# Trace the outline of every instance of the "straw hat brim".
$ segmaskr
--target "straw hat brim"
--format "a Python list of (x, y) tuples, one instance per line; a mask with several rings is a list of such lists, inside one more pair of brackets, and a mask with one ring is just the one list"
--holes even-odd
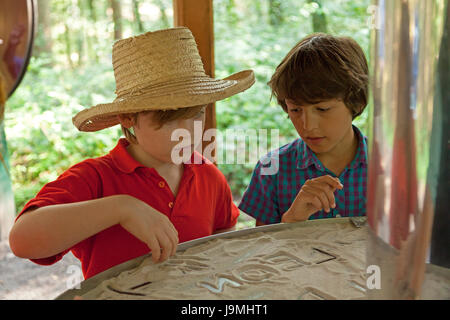
[(224, 99), (247, 89), (253, 85), (255, 81), (253, 70), (244, 70), (223, 79), (214, 79), (207, 76), (188, 79), (180, 79), (180, 81), (174, 82), (145, 89), (140, 92), (133, 92), (133, 94), (126, 98), (116, 99), (111, 103), (97, 105), (80, 112), (73, 117), (73, 123), (79, 130), (88, 132), (101, 130), (119, 124), (117, 115), (125, 113), (134, 113), (151, 110), (170, 110), (207, 104)]

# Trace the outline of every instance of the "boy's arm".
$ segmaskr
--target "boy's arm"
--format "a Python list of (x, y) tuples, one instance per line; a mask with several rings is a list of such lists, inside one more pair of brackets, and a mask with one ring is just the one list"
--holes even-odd
[(11, 230), (9, 237), (10, 247), (14, 254), (22, 258), (35, 259), (50, 257), (67, 249), (97, 233), (114, 225), (119, 224), (136, 237), (147, 244), (152, 251), (155, 262), (159, 260), (163, 261), (175, 253), (178, 240), (177, 232), (167, 217), (136, 198), (126, 195), (117, 195), (103, 198), (79, 202), (45, 206), (23, 214), (16, 222)]
[(300, 190), (290, 208), (282, 215), (281, 222), (284, 223), (289, 223), (308, 220), (311, 215), (320, 210), (324, 210), (328, 213), (331, 208), (335, 208), (335, 200), (334, 193), (336, 189), (342, 189), (343, 187), (338, 178), (333, 177), (329, 175), (319, 177), (307, 180)]

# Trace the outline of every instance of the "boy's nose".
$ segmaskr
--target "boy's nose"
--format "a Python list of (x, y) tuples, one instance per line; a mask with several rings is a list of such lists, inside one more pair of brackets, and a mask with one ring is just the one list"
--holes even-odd
[(303, 112), (302, 116), (303, 126), (306, 131), (309, 131), (316, 128), (317, 126), (317, 120), (314, 114), (310, 112), (308, 111)]

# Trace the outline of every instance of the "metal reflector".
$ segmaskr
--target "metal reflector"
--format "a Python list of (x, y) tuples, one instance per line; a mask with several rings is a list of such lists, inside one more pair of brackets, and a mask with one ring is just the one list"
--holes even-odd
[[(419, 298), (423, 284), (425, 265), (428, 261), (449, 268), (448, 248), (449, 230), (449, 154), (450, 150), (449, 139), (449, 54), (449, 9), (447, 0), (422, 1), (418, 0), (378, 0), (376, 4), (376, 16), (373, 20), (371, 61), (373, 105), (369, 143), (369, 165), (367, 214), (371, 232), (368, 247), (368, 265), (380, 266), (381, 275), (381, 288), (369, 290), (369, 298)], [(430, 241), (435, 254), (430, 256)], [(433, 218), (438, 227), (433, 229)]]

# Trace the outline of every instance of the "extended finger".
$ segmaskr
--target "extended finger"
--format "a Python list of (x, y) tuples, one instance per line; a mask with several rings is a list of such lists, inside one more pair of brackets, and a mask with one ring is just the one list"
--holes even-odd
[(171, 233), (171, 237), (175, 240), (175, 244), (177, 245), (179, 241), (178, 235), (178, 231), (177, 230), (171, 222), (169, 220), (169, 224)]
[(174, 233), (175, 232), (171, 229), (165, 230), (169, 240), (171, 241), (172, 245), (172, 249), (170, 253), (170, 257), (171, 256), (175, 255), (177, 249), (178, 241), (179, 243), (178, 235)]
[(319, 181), (327, 183), (328, 185), (334, 189), (342, 189), (343, 187), (342, 183), (340, 181), (337, 177), (333, 177), (329, 175), (325, 175), (314, 179), (311, 181)]
[(161, 248), (157, 239), (155, 235), (153, 234), (148, 237), (147, 244), (151, 250), (152, 255), (152, 259), (156, 264), (160, 258), (161, 252)]
[(168, 234), (171, 236), (169, 237), (172, 237), (176, 239), (176, 243), (178, 243), (178, 232), (177, 230), (171, 221), (165, 216), (165, 225), (168, 227), (166, 228), (172, 232)]
[(158, 235), (158, 240), (161, 246), (161, 255), (159, 261), (163, 261), (167, 260), (170, 255), (171, 254), (173, 249), (173, 245), (171, 241), (165, 232), (160, 232)]
[(167, 220), (166, 222), (166, 226), (165, 231), (168, 238), (171, 241), (172, 245), (172, 249), (170, 253), (170, 256), (174, 255), (176, 251), (178, 243), (179, 243), (178, 232), (170, 220)]

